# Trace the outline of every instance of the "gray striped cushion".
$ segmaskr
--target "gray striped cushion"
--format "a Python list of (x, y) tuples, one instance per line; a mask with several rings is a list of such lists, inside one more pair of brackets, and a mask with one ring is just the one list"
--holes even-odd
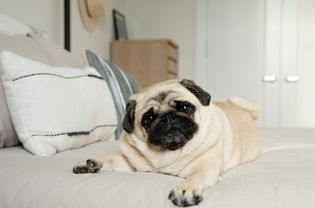
[(107, 83), (109, 87), (113, 97), (116, 109), (117, 115), (118, 127), (115, 134), (117, 140), (122, 132), (122, 128), (121, 124), (125, 113), (125, 107), (128, 99), (132, 94), (136, 93), (140, 90), (140, 86), (131, 76), (121, 69), (116, 65), (99, 57), (90, 50), (85, 50), (85, 56), (87, 61), (89, 65), (93, 67), (97, 70)]

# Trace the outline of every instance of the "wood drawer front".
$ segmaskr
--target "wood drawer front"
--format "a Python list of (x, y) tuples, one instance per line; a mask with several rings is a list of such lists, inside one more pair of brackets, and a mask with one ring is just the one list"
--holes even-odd
[(177, 62), (173, 61), (172, 59), (168, 59), (167, 62), (168, 72), (170, 72), (174, 74), (177, 74), (178, 70), (178, 66)]
[(168, 79), (178, 79), (177, 74), (168, 73)]
[(177, 48), (172, 45), (168, 44), (167, 49), (167, 51), (168, 57), (176, 61), (178, 60), (178, 52)]

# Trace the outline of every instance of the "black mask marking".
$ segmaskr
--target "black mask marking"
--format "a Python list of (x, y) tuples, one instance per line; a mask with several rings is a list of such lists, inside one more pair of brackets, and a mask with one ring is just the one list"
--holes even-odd
[(148, 132), (148, 139), (149, 143), (159, 146), (164, 149), (175, 150), (184, 146), (193, 136), (198, 128), (197, 124), (194, 121), (191, 117), (182, 115), (178, 115), (174, 112), (170, 112), (163, 115), (156, 120), (151, 127)]

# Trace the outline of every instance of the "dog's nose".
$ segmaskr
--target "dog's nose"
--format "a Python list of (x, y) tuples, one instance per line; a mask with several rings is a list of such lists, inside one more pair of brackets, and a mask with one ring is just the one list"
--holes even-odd
[(166, 117), (167, 123), (172, 124), (176, 119), (176, 118), (175, 114), (169, 113), (171, 114), (167, 114)]
[(175, 125), (176, 123), (176, 115), (175, 115), (172, 113), (165, 115), (166, 125), (166, 129), (168, 129)]

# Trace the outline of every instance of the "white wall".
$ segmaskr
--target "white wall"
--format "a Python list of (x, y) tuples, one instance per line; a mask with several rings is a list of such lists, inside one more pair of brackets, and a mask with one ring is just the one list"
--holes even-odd
[(115, 8), (120, 11), (125, 12), (125, 0), (107, 0), (107, 11), (105, 16), (98, 21), (97, 27), (95, 31), (91, 33), (87, 32), (82, 23), (81, 17), (79, 11), (78, 2), (73, 0), (71, 2), (71, 51), (76, 54), (81, 54), (85, 49), (89, 49), (104, 58), (110, 59), (110, 46), (113, 35), (112, 13), (112, 9)]
[[(45, 31), (51, 39), (54, 42), (63, 47), (63, 0), (29, 0), (25, 1), (17, 0), (0, 0), (0, 12), (13, 17), (19, 21), (36, 27)], [(96, 30), (92, 34), (86, 31), (82, 23), (79, 11), (77, 0), (71, 0), (71, 51), (76, 54), (81, 54), (86, 49), (90, 49), (102, 57), (109, 59), (110, 57), (110, 44), (113, 34), (112, 17), (111, 12), (113, 8), (115, 8), (123, 12), (125, 7), (125, 0), (107, 0), (107, 15), (99, 20)]]
[(126, 11), (125, 15), (127, 20), (129, 37), (135, 39), (170, 38), (179, 45), (179, 76), (182, 78), (194, 79), (195, 75), (195, 0), (126, 0)]
[(40, 29), (44, 30), (54, 42), (58, 43), (60, 42), (59, 37), (60, 30), (59, 25), (60, 18), (62, 14), (59, 9), (61, 1), (59, 0), (29, 0), (25, 1), (17, 0), (0, 0), (0, 13), (3, 13), (13, 17), (17, 20)]
[[(194, 79), (195, 75), (195, 0), (132, 0), (107, 0), (107, 15), (99, 20), (96, 30), (92, 33), (87, 32), (82, 23), (77, 0), (71, 0), (71, 51), (76, 54), (81, 54), (86, 48), (90, 49), (99, 55), (110, 60), (110, 44), (113, 36), (112, 13), (112, 9), (115, 8), (126, 15), (130, 39), (170, 38), (179, 45), (179, 77), (185, 78)], [(63, 0), (29, 0), (25, 1), (17, 0), (0, 0), (0, 12), (5, 13), (15, 18), (20, 21), (44, 30), (50, 36), (52, 41), (63, 46)]]

